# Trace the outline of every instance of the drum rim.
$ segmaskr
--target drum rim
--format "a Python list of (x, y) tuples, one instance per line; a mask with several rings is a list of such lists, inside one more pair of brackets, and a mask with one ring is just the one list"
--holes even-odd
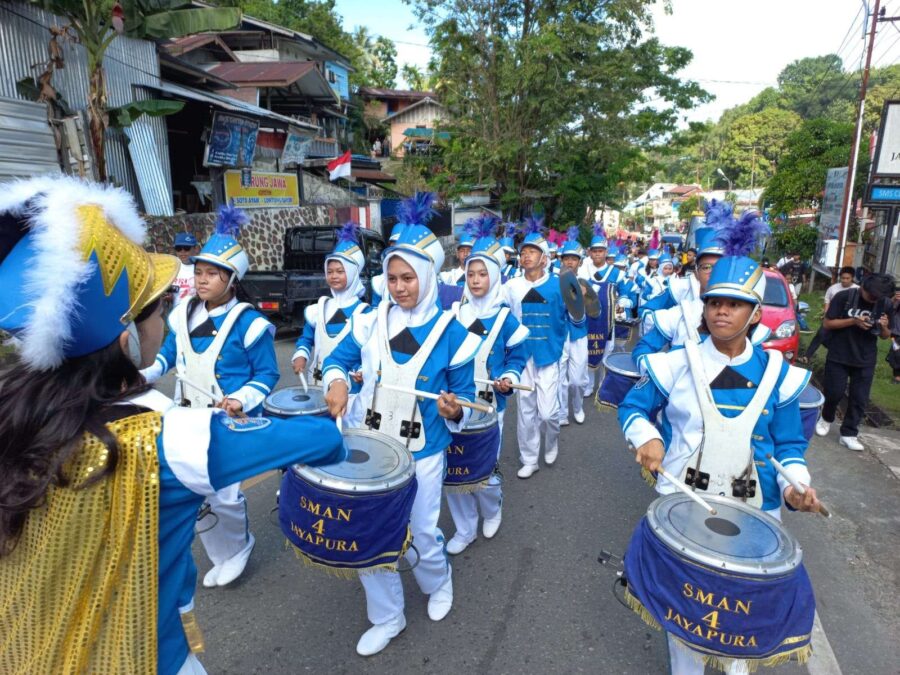
[(631, 351), (624, 351), (622, 352), (611, 352), (603, 357), (602, 361), (604, 366), (607, 370), (632, 379), (640, 379), (641, 375), (639, 370), (631, 371), (626, 371), (614, 365), (609, 364), (608, 359), (619, 354), (628, 354), (629, 358), (636, 368), (638, 368), (637, 364), (634, 361)]
[[(797, 398), (801, 409), (809, 409), (820, 408), (824, 405), (825, 397), (823, 392), (819, 388), (814, 386), (812, 383), (808, 383), (800, 393)], [(804, 392), (810, 388), (811, 388), (818, 393), (817, 399), (813, 402), (805, 402), (801, 400)]]
[(301, 411), (285, 409), (269, 402), (271, 398), (283, 391), (295, 389), (303, 390), (302, 385), (289, 385), (275, 390), (265, 397), (263, 401), (263, 408), (265, 412), (277, 415), (292, 416), (313, 416), (320, 415), (328, 410), (328, 406), (324, 402), (324, 398), (325, 392), (323, 387), (316, 385), (309, 385), (307, 390), (321, 392), (323, 399), (323, 404), (319, 407)]
[[(459, 432), (453, 432), (452, 435), (461, 434), (465, 435), (488, 430), (499, 423), (499, 418), (495, 407), (492, 413), (484, 413), (480, 411), (473, 411), (473, 415), (477, 413), (484, 414), (489, 421), (487, 423), (474, 427), (467, 426)], [(478, 397), (475, 401), (480, 404), (492, 406), (492, 404)]]
[(798, 540), (780, 521), (761, 509), (730, 498), (717, 495), (703, 495), (704, 499), (710, 503), (730, 506), (760, 519), (777, 534), (781, 550), (787, 552), (783, 560), (768, 562), (759, 561), (750, 563), (735, 559), (726, 560), (724, 556), (718, 557), (708, 553), (685, 549), (684, 544), (689, 542), (681, 538), (680, 534), (669, 531), (658, 516), (664, 507), (673, 502), (694, 504), (688, 496), (680, 493), (673, 493), (659, 497), (650, 504), (647, 510), (648, 522), (657, 538), (675, 554), (688, 560), (714, 570), (723, 571), (759, 578), (771, 578), (791, 573), (801, 566), (802, 560), (802, 548)]
[(390, 478), (374, 480), (370, 479), (357, 482), (323, 473), (321, 469), (335, 464), (315, 467), (303, 464), (292, 464), (291, 469), (292, 474), (315, 488), (344, 495), (353, 496), (377, 495), (401, 490), (411, 482), (415, 475), (415, 460), (411, 452), (402, 443), (383, 433), (367, 429), (345, 429), (343, 437), (351, 436), (378, 440), (389, 446), (393, 446), (400, 456), (407, 459), (406, 465)]

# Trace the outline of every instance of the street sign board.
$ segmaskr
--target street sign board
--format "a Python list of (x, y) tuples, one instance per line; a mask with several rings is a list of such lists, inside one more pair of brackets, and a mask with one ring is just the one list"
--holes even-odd
[(252, 172), (248, 186), (243, 184), (242, 177), (242, 171), (236, 170), (225, 171), (224, 179), (225, 197), (227, 202), (241, 208), (286, 207), (296, 207), (300, 206), (298, 178), (296, 174), (286, 173)]
[(870, 185), (867, 204), (874, 206), (882, 204), (885, 205), (900, 204), (900, 185), (876, 185)]
[(258, 121), (240, 116), (216, 111), (213, 116), (212, 127), (206, 148), (204, 166), (250, 166), (254, 155), (259, 127)]
[(885, 101), (882, 111), (880, 127), (875, 155), (873, 177), (900, 177), (900, 100)]
[(848, 173), (847, 167), (828, 169), (827, 173), (819, 225), (820, 240), (834, 239), (838, 237), (844, 192)]

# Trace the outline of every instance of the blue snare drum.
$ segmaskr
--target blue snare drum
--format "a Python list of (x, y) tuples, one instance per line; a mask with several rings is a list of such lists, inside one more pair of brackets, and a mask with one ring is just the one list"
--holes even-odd
[(807, 441), (811, 440), (814, 434), (816, 424), (819, 418), (824, 401), (824, 395), (815, 387), (810, 382), (802, 391), (799, 396), (799, 403), (804, 435)]
[(487, 413), (473, 409), (469, 422), (462, 432), (451, 434), (451, 442), (447, 449), (447, 470), (443, 485), (452, 491), (469, 491), (482, 487), (491, 476), (497, 463), (499, 451), (500, 431), (496, 412)]
[(263, 404), (263, 408), (268, 415), (273, 417), (284, 418), (296, 416), (328, 416), (328, 409), (322, 387), (310, 385), (307, 393), (300, 385), (295, 385), (276, 390), (267, 396)]
[(617, 409), (634, 384), (636, 384), (641, 377), (639, 369), (632, 359), (631, 352), (614, 352), (604, 356), (605, 376), (597, 392), (596, 401), (599, 405)]
[(681, 492), (656, 498), (634, 532), (625, 556), (626, 600), (648, 623), (664, 629), (683, 643), (720, 665), (731, 659), (751, 659), (750, 673), (759, 665), (772, 665), (791, 658), (804, 659), (808, 654), (816, 605), (810, 581), (802, 562), (802, 551), (797, 541), (777, 519), (745, 503), (725, 497), (703, 495), (718, 512), (713, 517)]
[(404, 445), (384, 434), (366, 429), (352, 429), (344, 431), (344, 441), (349, 453), (348, 459), (341, 463), (316, 467), (294, 464), (282, 479), (279, 507), (279, 521), (283, 532), (304, 561), (340, 574), (351, 574), (359, 570), (382, 568), (393, 570), (411, 542), (410, 515), (417, 487), (413, 457)]

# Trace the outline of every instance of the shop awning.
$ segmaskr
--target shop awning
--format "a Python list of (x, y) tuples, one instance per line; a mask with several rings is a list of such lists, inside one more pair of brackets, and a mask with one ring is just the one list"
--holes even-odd
[(335, 102), (339, 101), (338, 95), (312, 61), (297, 61), (295, 62), (237, 62), (231, 63), (223, 62), (210, 70), (214, 75), (242, 87), (289, 89), (296, 88), (297, 92), (318, 101)]
[(405, 137), (417, 139), (442, 140), (449, 140), (451, 136), (449, 132), (439, 132), (432, 129), (422, 128), (408, 128), (402, 133)]

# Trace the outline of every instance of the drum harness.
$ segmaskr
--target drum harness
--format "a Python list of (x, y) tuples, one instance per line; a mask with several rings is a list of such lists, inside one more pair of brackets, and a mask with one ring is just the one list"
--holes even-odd
[[(480, 379), (493, 379), (487, 366), (487, 362), (494, 345), (502, 330), (503, 326), (510, 311), (509, 307), (502, 307), (498, 313), (491, 329), (484, 338), (474, 360), (475, 373), (474, 377)], [(477, 397), (490, 403), (494, 403), (494, 393), (491, 385), (484, 385), (484, 391), (477, 391)], [(459, 306), (454, 302), (455, 315), (459, 316)]]
[(366, 306), (362, 303), (358, 303), (352, 314), (347, 320), (342, 328), (335, 337), (329, 336), (326, 327), (327, 323), (325, 313), (327, 301), (332, 299), (327, 296), (321, 296), (318, 301), (318, 315), (315, 330), (313, 356), (310, 360), (309, 369), (314, 384), (321, 385), (323, 380), (322, 366), (324, 361), (351, 330), (351, 317), (361, 312)]

